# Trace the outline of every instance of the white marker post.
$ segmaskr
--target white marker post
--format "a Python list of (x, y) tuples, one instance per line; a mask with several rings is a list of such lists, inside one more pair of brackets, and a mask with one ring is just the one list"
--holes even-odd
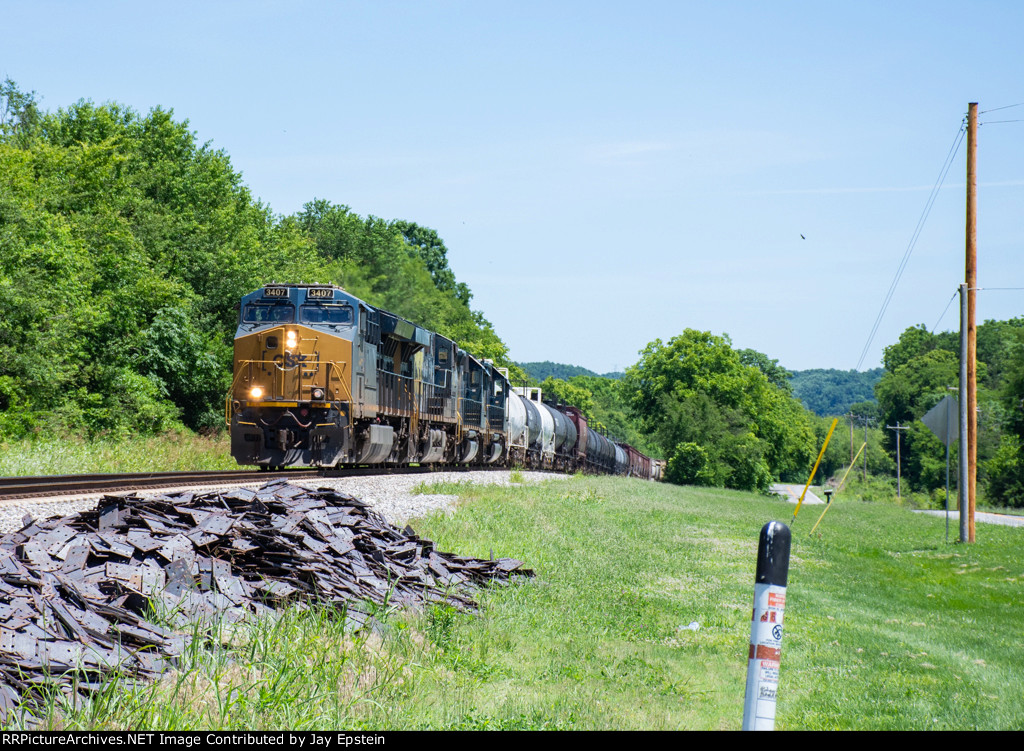
[(774, 730), (785, 604), (791, 537), (789, 528), (783, 523), (772, 521), (763, 527), (760, 534), (755, 583), (743, 724), (742, 730)]

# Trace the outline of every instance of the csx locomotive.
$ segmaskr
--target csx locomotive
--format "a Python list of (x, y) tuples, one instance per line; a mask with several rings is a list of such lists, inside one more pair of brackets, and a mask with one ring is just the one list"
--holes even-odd
[(234, 375), (226, 406), (233, 456), (239, 464), (271, 469), (294, 465), (328, 467), (343, 465), (390, 464), (504, 465), (626, 474), (659, 480), (662, 466), (627, 445), (617, 445), (592, 428), (577, 408), (546, 405), (538, 388), (511, 388), (507, 370), (471, 356), (453, 341), (391, 313), (369, 305), (336, 286), (301, 284), (270, 284), (242, 298), (234, 348)]

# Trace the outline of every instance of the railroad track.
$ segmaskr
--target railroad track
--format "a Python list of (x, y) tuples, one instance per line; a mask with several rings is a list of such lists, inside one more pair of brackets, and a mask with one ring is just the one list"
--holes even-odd
[(56, 476), (0, 477), (0, 501), (28, 498), (116, 492), (197, 485), (256, 482), (282, 477), (297, 478), (317, 477), (321, 474), (317, 470), (300, 469), (273, 473), (247, 470), (175, 472), (89, 474)]
[(480, 467), (452, 466), (439, 467), (415, 466), (383, 466), (349, 467), (338, 469), (315, 469), (301, 468), (271, 472), (251, 470), (231, 470), (211, 471), (89, 474), (52, 476), (0, 477), (0, 502), (18, 499), (57, 497), (84, 494), (112, 493), (175, 487), (261, 482), (281, 478), (296, 479), (350, 477), (371, 475), (425, 473), (439, 470), (450, 471), (481, 469)]

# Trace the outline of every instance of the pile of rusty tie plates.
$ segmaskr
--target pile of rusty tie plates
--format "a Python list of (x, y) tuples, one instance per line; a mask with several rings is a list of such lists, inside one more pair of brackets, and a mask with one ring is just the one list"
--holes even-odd
[(435, 602), (473, 610), (472, 589), (492, 581), (507, 581), (514, 575), (533, 576), (514, 559), (482, 560), (440, 552), (410, 529), (398, 530), (360, 500), (326, 489), (311, 491), (280, 480), (255, 490), (240, 489), (200, 494), (184, 492), (144, 499), (133, 496), (105, 496), (94, 511), (36, 522), (27, 516), (22, 530), (0, 537), (0, 722), (47, 690), (59, 690), (72, 705), (99, 689), (111, 674), (150, 680), (164, 671), (186, 648), (190, 633), (222, 621), (234, 622), (269, 614), (286, 605), (319, 602), (335, 606), (358, 627), (368, 623), (367, 604), (403, 606)]

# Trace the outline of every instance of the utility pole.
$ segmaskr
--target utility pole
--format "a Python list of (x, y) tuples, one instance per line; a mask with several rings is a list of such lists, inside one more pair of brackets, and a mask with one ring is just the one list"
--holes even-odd
[(866, 415), (863, 419), (864, 427), (864, 437), (865, 447), (863, 463), (863, 477), (866, 485), (867, 480), (867, 457), (868, 451), (866, 446), (868, 438), (868, 427), (869, 421)]
[(909, 430), (909, 426), (900, 426), (898, 421), (896, 426), (885, 426), (889, 429), (896, 430), (897, 450), (898, 482), (898, 499), (901, 499), (901, 469), (900, 446), (900, 431), (905, 430)]
[(850, 461), (852, 466), (854, 459), (853, 447), (854, 449), (854, 415), (851, 413), (849, 413), (850, 423), (850, 447), (851, 457)]
[(967, 175), (965, 280), (967, 288), (967, 421), (968, 425), (967, 436), (968, 466), (967, 489), (968, 511), (968, 542), (975, 542), (975, 506), (977, 443), (976, 353), (976, 306), (977, 272), (976, 223), (977, 214), (976, 177), (977, 127), (978, 103), (969, 103), (967, 139)]
[(957, 507), (959, 511), (959, 542), (966, 543), (970, 538), (968, 487), (969, 483), (968, 418), (967, 398), (968, 346), (967, 327), (968, 315), (968, 286), (965, 282), (959, 287), (961, 308), (960, 319), (959, 405), (959, 438)]

